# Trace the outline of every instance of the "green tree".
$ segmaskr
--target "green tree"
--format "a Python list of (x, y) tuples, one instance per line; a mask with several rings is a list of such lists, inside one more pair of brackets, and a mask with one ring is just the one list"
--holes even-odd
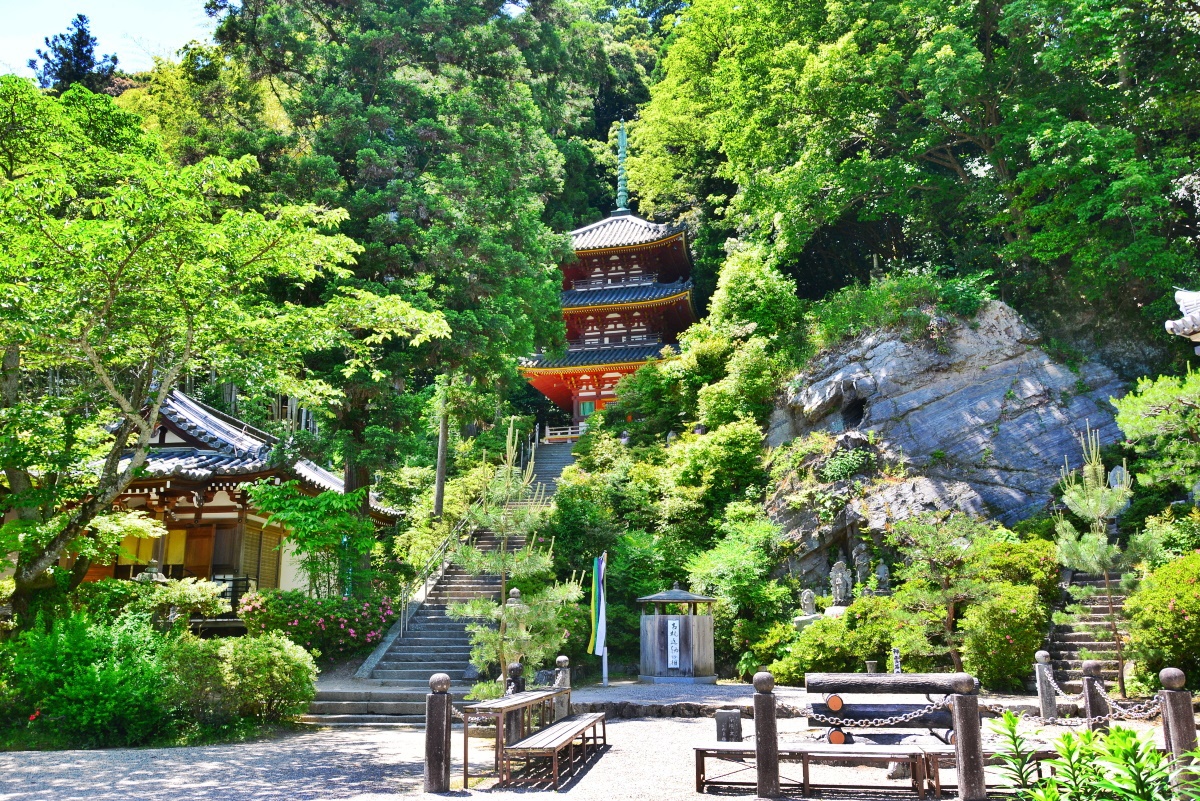
[(61, 93), (73, 85), (80, 84), (94, 92), (102, 92), (108, 90), (112, 84), (118, 61), (117, 55), (109, 54), (97, 58), (95, 48), (97, 41), (91, 34), (88, 17), (78, 13), (68, 27), (68, 31), (43, 39), (47, 50), (37, 49), (35, 58), (28, 60), (28, 67), (35, 73), (39, 86)]
[[(472, 644), (471, 662), (482, 672), (492, 665), (499, 666), (503, 678), (510, 664), (520, 663), (530, 672), (553, 656), (565, 638), (561, 618), (565, 608), (582, 598), (581, 581), (574, 578), (528, 591), (534, 583), (540, 584), (553, 573), (553, 548), (540, 547), (533, 533), (543, 524), (547, 508), (540, 494), (532, 488), (532, 464), (524, 471), (520, 470), (515, 427), (510, 423), (505, 456), (489, 489), (470, 517), (476, 529), (493, 533), (500, 543), (496, 549), (483, 550), (467, 543), (454, 551), (453, 560), (471, 575), (499, 577), (499, 599), (483, 597), (450, 606), (451, 617), (468, 620)], [(477, 699), (496, 695), (496, 683), (482, 682), (471, 691)], [(524, 584), (528, 590), (522, 597), (508, 597), (511, 585)]]
[(961, 513), (946, 513), (928, 513), (912, 519), (896, 522), (886, 536), (888, 544), (899, 550), (904, 563), (895, 573), (903, 585), (896, 594), (896, 601), (909, 615), (909, 622), (925, 629), (934, 653), (948, 654), (956, 671), (963, 671), (962, 650), (963, 635), (957, 623), (968, 604), (988, 599), (995, 589), (987, 580), (988, 562), (988, 546), (994, 535), (990, 525)]
[(1112, 401), (1117, 410), (1117, 423), (1139, 457), (1139, 480), (1144, 483), (1173, 485), (1188, 491), (1200, 480), (1200, 373), (1189, 372), (1183, 376), (1163, 376), (1141, 379), (1133, 392)]
[[(332, 5), (308, 0), (270, 0), (248, 4), (211, 0), (207, 9), (219, 19), (216, 39), (280, 97), (290, 125), (307, 144), (308, 154), (295, 164), (313, 191), (309, 200), (347, 208), (349, 216), (339, 228), (363, 247), (353, 274), (300, 288), (280, 287), (280, 298), (314, 306), (345, 285), (400, 299), (416, 308), (442, 313), (455, 335), (412, 348), (385, 342), (375, 371), (347, 370), (337, 349), (309, 356), (306, 369), (342, 391), (323, 428), (325, 452), (341, 464), (348, 491), (370, 484), (372, 474), (396, 458), (427, 418), (406, 397), (432, 384), (438, 374), (450, 374), (481, 396), (518, 383), (517, 358), (564, 341), (559, 307), (560, 276), (554, 265), (568, 254), (566, 239), (552, 234), (542, 221), (546, 197), (561, 187), (562, 158), (544, 128), (555, 98), (575, 96), (565, 87), (536, 78), (520, 45), (551, 36), (542, 23), (557, 7), (533, 7), (518, 15), (506, 13), (503, 2), (414, 3), (384, 0)], [(492, 415), (458, 420), (463, 425), (498, 422)]]
[(769, 248), (769, 257), (820, 294), (868, 274), (874, 259), (951, 265), (962, 271), (994, 270), (1012, 297), (1034, 305), (1063, 291), (1130, 309), (1157, 300), (1195, 265), (1193, 245), (1172, 233), (1195, 219), (1195, 212), (1171, 199), (1176, 180), (1192, 170), (1195, 109), (1181, 100), (1195, 90), (1198, 78), (1188, 61), (1200, 38), (1184, 4), (1122, 1), (1104, 6), (1001, 0), (966, 5), (940, 0), (884, 0), (847, 4), (697, 0), (682, 14), (662, 65), (663, 75), (632, 134), (631, 182), (648, 208), (708, 221), (723, 237), (736, 234)]
[[(0, 496), (6, 522), (0, 528), (0, 553), (17, 553), (12, 606), (24, 622), (35, 592), (78, 584), (93, 559), (111, 556), (124, 533), (110, 515), (114, 502), (144, 466), (162, 402), (185, 374), (208, 368), (223, 375), (256, 376), (259, 382), (316, 397), (330, 397), (335, 389), (312, 380), (300, 381), (303, 354), (314, 347), (337, 348), (350, 369), (370, 369), (376, 347), (394, 336), (411, 343), (446, 334), (444, 320), (395, 299), (352, 289), (309, 311), (276, 303), (265, 290), (269, 281), (300, 283), (342, 272), (359, 248), (343, 236), (321, 232), (344, 221), (345, 214), (312, 206), (278, 207), (262, 212), (226, 207), (243, 190), (237, 180), (254, 168), (254, 161), (211, 158), (181, 170), (163, 160), (135, 117), (114, 107), (111, 99), (74, 86), (56, 100), (44, 97), (29, 82), (10, 76), (0, 78), (0, 104), (37, 124), (3, 127), (0, 151), (9, 156), (8, 178), (0, 183), (0, 335), (4, 350), (0, 389), (0, 451), (5, 477)], [(58, 566), (66, 553), (78, 555), (69, 571)]]
[[(1113, 584), (1111, 572), (1126, 572), (1159, 546), (1152, 533), (1144, 530), (1134, 535), (1124, 550), (1109, 533), (1110, 521), (1116, 518), (1127, 505), (1132, 495), (1133, 476), (1123, 468), (1110, 477), (1101, 457), (1098, 434), (1090, 431), (1080, 437), (1084, 460), (1081, 471), (1063, 470), (1062, 501), (1072, 513), (1088, 526), (1082, 533), (1064, 516), (1060, 515), (1055, 519), (1056, 539), (1059, 563), (1074, 570), (1101, 574), (1104, 580), (1103, 593), (1108, 609), (1104, 623), (1115, 644), (1118, 664), (1118, 682), (1121, 694), (1125, 697), (1123, 635), (1120, 629), (1121, 613), (1114, 607), (1114, 596), (1121, 587)], [(1076, 588), (1076, 597), (1083, 598), (1089, 594), (1087, 588)]]

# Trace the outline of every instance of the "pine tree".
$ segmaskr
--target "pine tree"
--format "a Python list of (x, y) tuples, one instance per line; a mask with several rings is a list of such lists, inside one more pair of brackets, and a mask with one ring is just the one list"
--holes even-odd
[[(1101, 457), (1098, 434), (1090, 430), (1080, 438), (1084, 459), (1081, 474), (1063, 467), (1062, 500), (1069, 510), (1088, 524), (1088, 530), (1080, 533), (1071, 522), (1061, 515), (1056, 520), (1056, 538), (1060, 563), (1074, 570), (1102, 574), (1108, 609), (1106, 624), (1115, 643), (1118, 665), (1118, 682), (1121, 694), (1125, 698), (1124, 665), (1121, 633), (1118, 626), (1118, 616), (1114, 608), (1114, 589), (1109, 572), (1126, 569), (1137, 561), (1139, 550), (1136, 537), (1125, 552), (1109, 536), (1109, 522), (1125, 508), (1132, 494), (1132, 476), (1124, 468), (1110, 481)], [(1075, 592), (1078, 599), (1084, 597), (1083, 593)]]
[[(451, 606), (450, 617), (473, 621), (467, 626), (472, 642), (471, 663), (482, 671), (491, 665), (498, 665), (503, 675), (510, 663), (521, 663), (528, 672), (552, 656), (565, 638), (560, 616), (564, 608), (582, 598), (581, 580), (559, 581), (521, 597), (508, 598), (511, 584), (537, 582), (553, 574), (553, 546), (541, 548), (531, 535), (543, 523), (548, 508), (540, 490), (533, 489), (533, 462), (523, 470), (519, 466), (517, 431), (510, 420), (505, 457), (499, 467), (493, 483), (470, 520), (478, 530), (491, 531), (499, 541), (498, 549), (485, 551), (470, 544), (460, 547), (453, 559), (471, 575), (500, 577), (500, 599), (480, 598)], [(495, 682), (481, 682), (472, 689), (473, 698), (493, 697), (499, 689)], [(510, 542), (523, 537), (526, 543), (510, 551)]]
[(72, 85), (79, 84), (94, 92), (105, 92), (112, 84), (118, 62), (116, 54), (106, 54), (97, 59), (95, 48), (98, 40), (91, 35), (88, 17), (78, 13), (65, 32), (44, 39), (47, 50), (37, 49), (37, 58), (29, 59), (28, 66), (35, 74), (39, 85), (60, 94)]

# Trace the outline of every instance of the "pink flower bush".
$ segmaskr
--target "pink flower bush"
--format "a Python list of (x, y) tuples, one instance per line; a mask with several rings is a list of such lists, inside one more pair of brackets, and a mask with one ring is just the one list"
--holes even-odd
[(335, 657), (355, 653), (377, 644), (398, 616), (389, 598), (370, 599), (317, 599), (297, 591), (263, 590), (244, 595), (238, 611), (251, 635), (275, 631), (280, 632), (294, 642), (325, 657)]

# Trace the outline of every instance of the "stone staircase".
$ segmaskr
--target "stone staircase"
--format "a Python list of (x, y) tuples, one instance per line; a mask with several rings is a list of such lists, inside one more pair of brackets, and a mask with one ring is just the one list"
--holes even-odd
[[(499, 598), (500, 578), (471, 576), (456, 565), (450, 565), (411, 619), (403, 637), (394, 641), (367, 679), (358, 679), (326, 688), (319, 685), (316, 697), (302, 722), (317, 725), (340, 726), (372, 725), (423, 726), (428, 680), (432, 674), (442, 672), (450, 675), (455, 702), (460, 701), (476, 678), (468, 678), (470, 641), (465, 622), (452, 619), (448, 614), (450, 605), (480, 597)], [(543, 486), (546, 499), (552, 497), (563, 468), (574, 461), (571, 442), (538, 446), (533, 482)], [(472, 543), (483, 550), (498, 550), (501, 546), (500, 539), (492, 532), (482, 530), (475, 533)], [(523, 538), (509, 538), (508, 549), (515, 550), (525, 546)]]
[[(1048, 649), (1051, 655), (1055, 681), (1068, 693), (1081, 692), (1082, 665), (1084, 658), (1098, 660), (1102, 663), (1102, 677), (1109, 686), (1116, 683), (1118, 672), (1118, 663), (1116, 657), (1116, 644), (1107, 628), (1108, 600), (1103, 594), (1104, 574), (1074, 573), (1071, 586), (1088, 586), (1097, 588), (1097, 594), (1080, 602), (1084, 611), (1069, 624), (1055, 625), (1052, 630)], [(1124, 595), (1113, 593), (1113, 609), (1119, 616), (1124, 603)], [(1120, 575), (1109, 573), (1109, 582), (1119, 587)]]
[(559, 478), (564, 468), (574, 462), (572, 451), (575, 443), (567, 442), (561, 443), (539, 444), (536, 450), (534, 462), (534, 486), (542, 485), (546, 500), (550, 499), (555, 494)]
[[(474, 680), (466, 678), (469, 667), (470, 643), (465, 621), (454, 620), (448, 616), (449, 605), (481, 597), (499, 598), (500, 578), (471, 576), (456, 565), (450, 565), (412, 618), (403, 636), (395, 641), (374, 668), (369, 679), (355, 680), (352, 687), (319, 688), (303, 722), (318, 725), (423, 725), (428, 681), (432, 674), (442, 672), (451, 676), (454, 699), (459, 702)], [(472, 542), (484, 551), (500, 548), (500, 539), (490, 532), (479, 531)], [(508, 544), (510, 551), (523, 546), (523, 541), (511, 537)]]

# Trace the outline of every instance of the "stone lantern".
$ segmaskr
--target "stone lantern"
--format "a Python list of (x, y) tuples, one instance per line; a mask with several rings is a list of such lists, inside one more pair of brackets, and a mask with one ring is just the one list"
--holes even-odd
[[(677, 582), (671, 590), (639, 598), (638, 602), (646, 605), (641, 618), (641, 640), (640, 681), (651, 683), (687, 683), (712, 684), (716, 683), (712, 605), (716, 599), (695, 594), (681, 589)], [(668, 614), (666, 610), (671, 605), (684, 606), (687, 612), (682, 614)], [(700, 604), (708, 605), (704, 614), (697, 614)]]

